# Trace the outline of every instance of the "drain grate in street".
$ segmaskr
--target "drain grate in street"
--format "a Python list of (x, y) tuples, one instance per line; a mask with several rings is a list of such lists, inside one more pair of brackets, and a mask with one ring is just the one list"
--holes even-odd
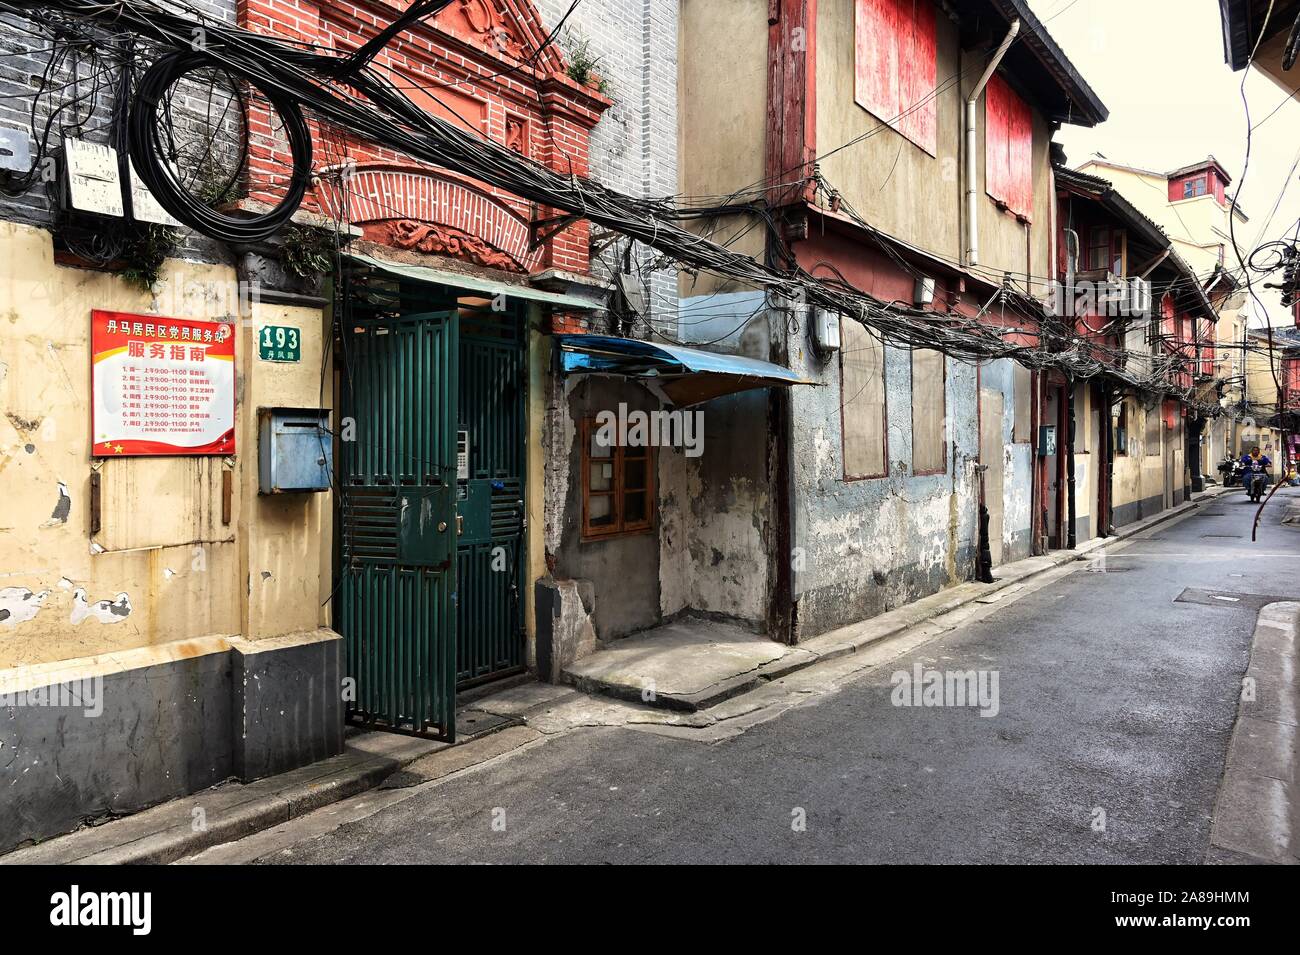
[(1202, 512), (1202, 516), (1207, 517), (1221, 517), (1228, 516), (1227, 512), (1223, 511), (1206, 511)]
[(1223, 590), (1206, 590), (1187, 588), (1175, 599), (1175, 603), (1188, 603), (1230, 609), (1243, 609), (1257, 612), (1267, 604), (1285, 601), (1296, 601), (1296, 597), (1255, 594)]
[(1230, 534), (1204, 534), (1199, 536), (1203, 539), (1233, 539), (1237, 540), (1244, 539), (1244, 535)]

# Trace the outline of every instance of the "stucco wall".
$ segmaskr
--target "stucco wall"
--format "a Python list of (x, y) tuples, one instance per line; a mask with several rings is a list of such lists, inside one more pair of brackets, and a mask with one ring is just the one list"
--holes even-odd
[[(91, 538), (89, 520), (90, 458), (90, 311), (95, 308), (203, 319), (236, 318), (239, 304), (233, 268), (170, 260), (156, 297), (133, 289), (112, 274), (56, 266), (49, 232), (13, 223), (0, 223), (0, 464), (6, 492), (0, 499), (0, 578), (4, 585), (47, 594), (31, 619), (0, 628), (0, 668), (55, 661), (209, 635), (243, 635), (253, 639), (315, 628), (328, 620), (321, 605), (329, 594), (328, 494), (257, 497), (256, 409), (260, 406), (312, 407), (320, 404), (321, 316), (318, 310), (255, 305), (243, 318), (236, 340), (237, 455), (232, 458), (161, 458), (103, 461), (102, 533)], [(302, 363), (293, 366), (249, 360), (262, 322), (297, 325), (303, 332)], [(90, 602), (128, 593), (132, 611), (115, 623), (69, 622), (76, 590), (84, 590)], [(231, 523), (221, 523), (222, 470), (234, 473)], [(70, 499), (66, 520), (54, 518), (61, 481)]]
[[(607, 538), (583, 539), (582, 420), (603, 411), (617, 412), (621, 403), (631, 410), (655, 410), (660, 402), (640, 385), (619, 378), (583, 375), (556, 382), (561, 394), (557, 403), (558, 413), (549, 419), (553, 483), (548, 485), (547, 540), (556, 579), (590, 580), (594, 588), (594, 619), (598, 638), (615, 639), (654, 625), (660, 621), (659, 543), (657, 524), (646, 531)], [(562, 466), (556, 459), (561, 455), (566, 459)], [(658, 457), (669, 453), (657, 448)]]
[(840, 363), (837, 357), (824, 362), (805, 348), (795, 362), (797, 370), (825, 387), (796, 387), (793, 392), (795, 428), (793, 454), (795, 473), (795, 589), (799, 604), (800, 636), (804, 638), (881, 613), (969, 577), (976, 552), (978, 486), (973, 466), (979, 450), (976, 368), (949, 359), (947, 363), (947, 410), (950, 451), (944, 474), (914, 477), (911, 459), (911, 352), (888, 347), (885, 354), (889, 476), (883, 479), (850, 481), (844, 478), (841, 412)]
[(703, 454), (694, 459), (676, 451), (661, 451), (659, 458), (661, 525), (660, 547), (661, 601), (665, 617), (684, 612), (728, 619), (759, 632), (765, 628), (769, 581), (767, 556), (772, 545), (770, 513), (771, 499), (767, 476), (768, 395), (765, 388), (714, 400), (702, 406), (704, 437)]

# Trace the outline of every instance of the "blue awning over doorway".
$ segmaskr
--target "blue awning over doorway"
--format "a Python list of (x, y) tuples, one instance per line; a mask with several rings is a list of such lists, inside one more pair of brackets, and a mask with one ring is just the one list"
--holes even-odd
[(637, 379), (665, 400), (678, 407), (687, 407), (729, 394), (765, 387), (817, 383), (800, 378), (795, 372), (770, 362), (679, 345), (606, 336), (584, 335), (559, 335), (554, 337), (561, 354), (561, 364), (564, 374), (607, 374)]

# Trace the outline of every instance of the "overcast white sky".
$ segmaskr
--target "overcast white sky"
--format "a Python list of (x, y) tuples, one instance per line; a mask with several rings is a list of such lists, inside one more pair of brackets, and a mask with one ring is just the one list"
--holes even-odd
[[(1097, 150), (1116, 161), (1166, 172), (1214, 154), (1234, 178), (1233, 189), (1241, 182), (1246, 152), (1247, 119), (1241, 95), (1243, 73), (1232, 73), (1224, 62), (1218, 0), (1030, 0), (1031, 6), (1111, 112), (1109, 120), (1093, 130), (1064, 126), (1056, 138), (1065, 146), (1071, 165), (1077, 165)], [(1244, 253), (1267, 223), (1263, 241), (1279, 238), (1300, 219), (1300, 184), (1292, 168), (1300, 154), (1300, 105), (1263, 74), (1249, 70), (1244, 87), (1255, 129), (1249, 165), (1239, 204), (1252, 220), (1238, 238)], [(1289, 322), (1274, 290), (1260, 290), (1275, 323)], [(1296, 67), (1296, 85), (1300, 87), (1300, 66)], [(1280, 194), (1281, 204), (1268, 222)]]

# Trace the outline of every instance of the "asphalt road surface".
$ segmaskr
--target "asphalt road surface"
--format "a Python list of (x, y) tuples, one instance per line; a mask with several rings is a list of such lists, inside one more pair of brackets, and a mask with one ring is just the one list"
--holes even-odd
[[(588, 863), (1005, 862), (1108, 863), (1197, 863), (1207, 860), (1210, 824), (1258, 609), (1266, 597), (1295, 596), (1300, 528), (1281, 525), (1282, 514), (1300, 493), (1287, 489), (1271, 502), (1257, 543), (1250, 542), (1251, 508), (1240, 490), (1206, 503), (1190, 518), (1153, 528), (1096, 564), (1012, 602), (998, 612), (851, 681), (842, 690), (722, 742), (706, 744), (629, 729), (582, 729), (415, 794), (406, 801), (265, 860), (304, 863), (584, 862)], [(891, 673), (924, 668), (997, 672), (998, 712), (989, 718), (970, 707), (893, 706)]]

